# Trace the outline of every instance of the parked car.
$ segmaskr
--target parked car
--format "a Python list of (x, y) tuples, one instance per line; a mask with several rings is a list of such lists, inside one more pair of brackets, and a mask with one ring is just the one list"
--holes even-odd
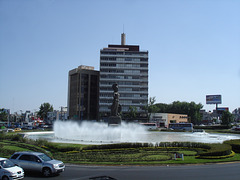
[(239, 131), (240, 131), (240, 126), (236, 126), (232, 127), (232, 130)]
[(21, 167), (17, 166), (11, 161), (5, 158), (1, 158), (0, 156), (0, 179), (3, 180), (19, 180), (24, 178), (24, 171)]
[(45, 177), (50, 176), (53, 174), (58, 174), (64, 171), (65, 167), (64, 163), (61, 161), (55, 160), (43, 153), (39, 152), (31, 152), (25, 151), (23, 152), (17, 152), (13, 154), (10, 158), (10, 160), (21, 167), (26, 171), (36, 171), (41, 172)]
[(17, 132), (21, 131), (23, 129), (19, 128), (15, 128), (14, 131)]
[(5, 131), (10, 132), (14, 132), (14, 129), (11, 129), (9, 128)]

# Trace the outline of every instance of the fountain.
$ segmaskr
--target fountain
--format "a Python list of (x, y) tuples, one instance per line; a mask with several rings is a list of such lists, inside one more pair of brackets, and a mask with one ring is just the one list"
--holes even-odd
[(240, 134), (219, 134), (215, 133), (195, 132), (173, 132), (151, 131), (147, 131), (142, 125), (134, 123), (128, 123), (122, 122), (120, 126), (108, 126), (108, 123), (92, 122), (87, 121), (80, 123), (73, 121), (56, 121), (54, 124), (54, 131), (38, 132), (32, 132), (26, 133), (26, 137), (36, 140), (41, 138), (53, 142), (69, 143), (82, 144), (106, 144), (117, 143), (134, 142), (138, 142), (142, 143), (145, 142), (149, 143), (170, 142), (191, 142), (214, 143), (221, 143), (226, 140), (235, 139), (240, 139)]
[(112, 85), (113, 91), (113, 102), (111, 108), (111, 115), (109, 119), (108, 123), (93, 122), (87, 121), (79, 122), (68, 120), (70, 121), (59, 121), (59, 120), (54, 123), (54, 132), (42, 133), (32, 133), (26, 134), (27, 137), (33, 139), (43, 138), (55, 142), (73, 143), (84, 144), (106, 144), (113, 143), (136, 142), (148, 143), (171, 142), (191, 142), (214, 143), (221, 143), (226, 140), (235, 139), (240, 139), (240, 135), (234, 134), (211, 134), (203, 132), (170, 132), (148, 131), (142, 125), (135, 123), (127, 123), (123, 122), (120, 115), (121, 107), (119, 104), (119, 98), (118, 87), (117, 83)]
[(78, 122), (68, 121), (56, 121), (54, 124), (54, 134), (57, 139), (67, 140), (72, 141), (76, 141), (84, 143), (92, 143), (96, 144), (101, 143), (110, 143), (133, 142), (138, 142), (140, 137), (144, 137), (147, 133), (147, 132), (144, 127), (139, 124), (128, 123), (122, 123), (121, 126), (110, 126), (106, 123), (93, 122), (85, 121), (79, 124)]

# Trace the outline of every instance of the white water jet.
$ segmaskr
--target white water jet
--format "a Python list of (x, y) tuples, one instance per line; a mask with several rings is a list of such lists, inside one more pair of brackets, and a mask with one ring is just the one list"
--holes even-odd
[(68, 140), (73, 140), (87, 142), (110, 143), (115, 142), (113, 143), (122, 142), (139, 142), (144, 138), (147, 133), (146, 129), (142, 125), (134, 123), (127, 123), (121, 122), (123, 123), (119, 126), (114, 127), (110, 126), (106, 123), (93, 122), (85, 121), (81, 123), (80, 123), (73, 121), (56, 121), (54, 124), (54, 133), (56, 138), (58, 138)]

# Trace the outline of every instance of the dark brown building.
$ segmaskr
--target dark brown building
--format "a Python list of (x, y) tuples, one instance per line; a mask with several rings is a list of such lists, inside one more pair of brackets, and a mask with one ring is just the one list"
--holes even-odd
[(83, 65), (76, 68), (74, 69), (69, 71), (68, 90), (68, 111), (69, 119), (82, 120), (97, 120), (98, 118), (99, 106), (98, 107), (99, 95), (99, 71), (94, 71), (94, 67), (88, 66), (83, 66)]

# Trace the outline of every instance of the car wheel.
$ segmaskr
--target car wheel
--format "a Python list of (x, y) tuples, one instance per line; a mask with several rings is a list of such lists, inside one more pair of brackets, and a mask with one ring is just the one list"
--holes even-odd
[(43, 176), (48, 177), (52, 175), (52, 173), (50, 168), (43, 168), (42, 172)]
[(8, 180), (10, 179), (6, 176), (2, 177), (2, 180)]

